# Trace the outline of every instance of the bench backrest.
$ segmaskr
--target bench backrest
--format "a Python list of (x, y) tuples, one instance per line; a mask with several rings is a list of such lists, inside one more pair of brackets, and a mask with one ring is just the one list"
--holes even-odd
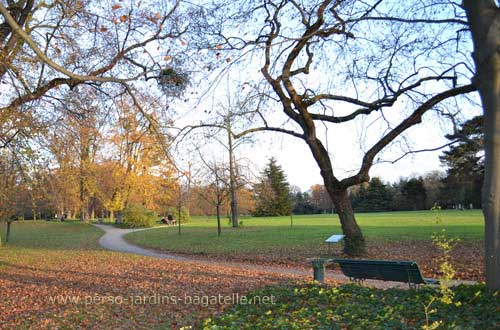
[(374, 279), (390, 281), (403, 282), (418, 284), (423, 284), (425, 281), (420, 271), (416, 262), (400, 261), (363, 260), (339, 259), (335, 259), (335, 262), (339, 264), (343, 272), (347, 277), (359, 279)]

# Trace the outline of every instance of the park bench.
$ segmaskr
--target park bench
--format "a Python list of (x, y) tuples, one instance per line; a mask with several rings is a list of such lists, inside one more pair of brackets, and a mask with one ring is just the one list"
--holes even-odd
[(410, 288), (416, 288), (421, 284), (439, 284), (439, 280), (423, 278), (417, 263), (410, 261), (396, 261), (374, 260), (329, 259), (322, 258), (311, 259), (314, 271), (314, 279), (323, 284), (325, 265), (333, 263), (338, 263), (344, 275), (353, 281), (362, 282), (367, 279), (371, 279), (387, 281), (401, 282), (408, 283)]

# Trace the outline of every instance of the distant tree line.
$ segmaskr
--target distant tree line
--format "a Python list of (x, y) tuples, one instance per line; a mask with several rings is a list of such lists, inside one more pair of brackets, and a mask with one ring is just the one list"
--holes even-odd
[[(387, 183), (376, 177), (372, 178), (369, 182), (351, 189), (350, 194), (355, 212), (411, 211), (420, 210), (429, 210), (435, 203), (446, 209), (465, 209), (481, 207), (481, 183), (479, 179), (469, 178), (460, 181), (453, 171), (444, 172), (434, 171), (424, 176), (403, 178), (394, 183)], [(294, 214), (307, 214), (334, 213), (334, 208), (324, 187), (320, 185), (314, 185), (309, 191), (303, 192), (299, 190), (291, 194)]]
[[(402, 178), (393, 184), (384, 182), (381, 178), (375, 177), (368, 182), (351, 188), (349, 192), (354, 210), (360, 212), (428, 210), (435, 204), (447, 209), (458, 209), (481, 208), (481, 191), (484, 174), (483, 151), (482, 116), (477, 116), (467, 121), (458, 128), (455, 133), (446, 136), (449, 141), (455, 143), (440, 156), (441, 163), (447, 168), (446, 172), (434, 171), (423, 176)], [(311, 214), (332, 212), (333, 205), (324, 187), (320, 185), (315, 185), (307, 192), (296, 191), (292, 193), (293, 207), (293, 214)]]
[(309, 191), (302, 192), (299, 187), (294, 187), (294, 188), (291, 194), (291, 198), (293, 207), (293, 214), (311, 214), (334, 213), (334, 207), (330, 197), (327, 192), (324, 186), (318, 184), (311, 186)]

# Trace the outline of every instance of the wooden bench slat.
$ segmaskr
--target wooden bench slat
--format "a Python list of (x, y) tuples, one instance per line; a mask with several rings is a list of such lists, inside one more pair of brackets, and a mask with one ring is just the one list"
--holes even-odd
[(426, 283), (422, 276), (417, 264), (415, 262), (397, 261), (362, 260), (339, 259), (335, 259), (335, 262), (339, 264), (344, 274), (350, 278), (365, 279), (373, 279), (389, 281), (406, 282), (416, 284), (424, 284)]
[(439, 282), (437, 280), (427, 279), (424, 278), (421, 273), (417, 263), (412, 261), (397, 261), (375, 260), (362, 260), (340, 259), (336, 259), (333, 261), (339, 264), (344, 274), (349, 277), (363, 280), (368, 279), (372, 279), (388, 281), (405, 282), (413, 285), (424, 284), (434, 284)]
[(387, 281), (402, 282), (408, 283), (410, 287), (422, 284), (439, 284), (438, 280), (424, 278), (421, 273), (417, 263), (412, 261), (398, 261), (376, 260), (337, 259), (318, 258), (314, 259), (310, 259), (314, 269), (314, 279), (322, 282), (324, 278), (324, 266), (333, 262), (339, 264), (344, 275), (352, 279), (356, 279), (360, 280), (371, 279)]

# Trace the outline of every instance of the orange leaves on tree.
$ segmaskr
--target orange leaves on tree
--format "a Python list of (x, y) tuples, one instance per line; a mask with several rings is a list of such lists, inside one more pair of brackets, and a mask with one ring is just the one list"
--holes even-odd
[(117, 10), (123, 7), (119, 4), (115, 4), (113, 5), (112, 5), (111, 9), (113, 10)]
[[(146, 18), (152, 22), (156, 24), (157, 24), (159, 20), (163, 17), (161, 13), (158, 12), (152, 16), (147, 16)], [(160, 27), (161, 29), (161, 26)]]
[(120, 17), (120, 22), (122, 22), (122, 23), (127, 21), (129, 18), (129, 16), (127, 15), (123, 15), (121, 16)]

